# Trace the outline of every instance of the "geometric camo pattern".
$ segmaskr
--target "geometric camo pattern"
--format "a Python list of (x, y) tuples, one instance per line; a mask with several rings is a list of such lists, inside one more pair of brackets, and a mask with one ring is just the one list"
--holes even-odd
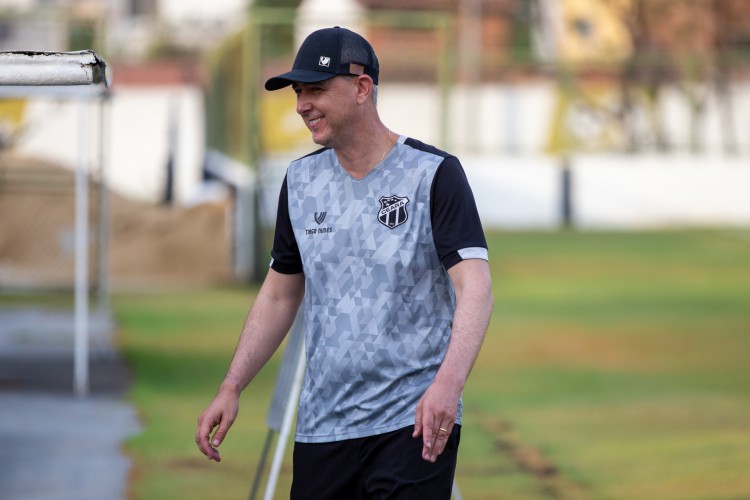
[[(334, 152), (328, 149), (293, 162), (287, 172), (289, 215), (303, 263), (305, 279), (305, 313), (306, 371), (300, 399), (295, 440), (302, 442), (328, 442), (380, 434), (405, 427), (414, 423), (416, 404), (434, 378), (447, 350), (455, 304), (452, 284), (438, 257), (432, 234), (430, 211), (430, 192), (433, 178), (443, 157), (405, 145), (402, 137), (384, 160), (362, 180), (353, 179), (339, 164)], [(392, 228), (378, 220), (382, 197), (408, 198), (406, 221)]]

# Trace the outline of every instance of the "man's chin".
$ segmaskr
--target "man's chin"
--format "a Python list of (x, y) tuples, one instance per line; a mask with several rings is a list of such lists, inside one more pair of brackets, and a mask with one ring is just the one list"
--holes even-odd
[(329, 147), (329, 142), (330, 142), (328, 137), (316, 137), (313, 133), (312, 137), (312, 141), (316, 144), (325, 147)]

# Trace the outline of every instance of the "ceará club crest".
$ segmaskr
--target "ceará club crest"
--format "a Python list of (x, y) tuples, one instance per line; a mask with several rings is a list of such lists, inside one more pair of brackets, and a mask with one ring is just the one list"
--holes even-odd
[(379, 199), (381, 207), (378, 213), (378, 221), (391, 229), (403, 224), (408, 220), (408, 214), (406, 207), (410, 201), (407, 197), (401, 197), (394, 195), (389, 196), (384, 196)]

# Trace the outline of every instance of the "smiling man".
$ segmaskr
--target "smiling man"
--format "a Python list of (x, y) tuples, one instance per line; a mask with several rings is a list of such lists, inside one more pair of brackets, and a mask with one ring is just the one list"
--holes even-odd
[(467, 179), (457, 157), (391, 131), (382, 123), (377, 110), (378, 60), (370, 44), (358, 34), (336, 26), (311, 33), (301, 46), (290, 71), (266, 81), (267, 91), (291, 86), (297, 96), (297, 110), (320, 149), (290, 164), (281, 189), (270, 269), (245, 323), (233, 360), (214, 400), (199, 418), (196, 442), (207, 458), (220, 461), (218, 448), (238, 414), (239, 395), (275, 351), (290, 328), (300, 303), (305, 315), (306, 372), (299, 404), (293, 462), (292, 499), (450, 498), (460, 437), (461, 393), (484, 338), (493, 304), (485, 238)]

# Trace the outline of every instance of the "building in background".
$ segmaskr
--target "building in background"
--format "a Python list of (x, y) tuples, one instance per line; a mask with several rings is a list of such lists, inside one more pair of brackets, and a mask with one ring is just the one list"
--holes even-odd
[(216, 0), (208, 2), (193, 0), (1, 0), (0, 5), (0, 50), (24, 50), (59, 51), (75, 49), (82, 45), (93, 48), (113, 60), (123, 59), (138, 60), (208, 49), (242, 25), (249, 0)]

